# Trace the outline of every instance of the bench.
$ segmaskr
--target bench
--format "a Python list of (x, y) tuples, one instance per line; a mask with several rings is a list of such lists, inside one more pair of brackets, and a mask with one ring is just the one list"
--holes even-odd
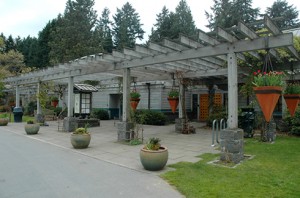
[[(54, 110), (47, 109), (43, 109), (42, 111), (42, 115), (44, 115), (45, 122), (46, 121), (52, 121), (57, 120), (57, 116), (55, 112), (54, 111)], [(36, 115), (36, 110), (34, 110), (34, 115)]]

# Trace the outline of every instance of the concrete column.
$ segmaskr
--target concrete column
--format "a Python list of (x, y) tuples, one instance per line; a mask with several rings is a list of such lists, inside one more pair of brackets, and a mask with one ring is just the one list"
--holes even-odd
[(68, 86), (68, 100), (67, 105), (68, 103), (68, 117), (72, 117), (73, 115), (73, 110), (74, 104), (73, 97), (74, 93), (73, 95), (74, 83), (74, 77), (72, 76), (69, 77)]
[(182, 119), (183, 117), (183, 109), (182, 102), (186, 101), (182, 98), (185, 97), (184, 85), (180, 84), (179, 87), (179, 116), (178, 114), (179, 119)]
[(234, 129), (238, 128), (238, 89), (237, 70), (237, 60), (236, 55), (234, 52), (230, 52), (227, 56), (228, 66), (228, 128), (233, 129)]
[(129, 102), (130, 96), (130, 70), (131, 69), (127, 68), (123, 70), (123, 110), (122, 121), (125, 122), (129, 121), (130, 111), (130, 106)]
[(16, 88), (16, 104), (15, 102), (16, 106), (16, 107), (20, 107), (20, 96), (19, 89), (19, 85), (17, 85)]
[[(41, 114), (42, 113), (41, 108), (39, 97), (37, 97), (37, 114)], [(41, 84), (42, 83), (38, 82), (37, 87), (37, 96), (40, 92), (40, 88)]]

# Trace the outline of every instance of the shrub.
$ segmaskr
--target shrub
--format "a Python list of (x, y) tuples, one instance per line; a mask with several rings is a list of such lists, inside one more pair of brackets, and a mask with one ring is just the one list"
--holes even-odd
[(34, 110), (37, 109), (37, 105), (36, 101), (31, 101), (28, 103), (29, 104), (25, 106), (24, 114), (27, 115), (34, 115)]
[(220, 105), (214, 105), (212, 111), (206, 121), (207, 122), (207, 126), (210, 126), (211, 127), (214, 120), (216, 119), (221, 120), (219, 119), (227, 118), (227, 115), (225, 109)]
[(155, 125), (165, 125), (166, 121), (166, 117), (163, 113), (155, 111), (149, 110), (137, 110), (134, 115), (135, 117), (136, 122), (140, 124)]
[(294, 117), (291, 118), (291, 127), (290, 134), (296, 135), (300, 135), (300, 111), (298, 107), (295, 113)]
[(109, 120), (109, 115), (107, 110), (101, 109), (93, 109), (91, 113), (91, 118), (96, 118), (102, 120)]

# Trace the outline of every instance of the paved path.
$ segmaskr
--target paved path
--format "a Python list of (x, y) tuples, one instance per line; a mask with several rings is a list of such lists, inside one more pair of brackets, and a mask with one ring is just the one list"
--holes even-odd
[[(70, 133), (57, 131), (57, 122), (48, 122), (49, 126), (41, 127), (38, 135), (26, 135), (24, 128), (25, 123), (9, 123), (9, 126), (0, 127), (0, 131), (26, 140), (33, 145), (38, 144), (47, 145), (48, 149), (53, 150), (58, 149), (65, 152), (69, 155), (77, 155), (77, 160), (70, 161), (71, 164), (75, 164), (79, 166), (87, 160), (96, 165), (92, 167), (88, 167), (89, 174), (94, 174), (100, 177), (108, 178), (104, 186), (101, 185), (105, 192), (113, 191), (113, 193), (120, 193), (109, 197), (116, 197), (122, 193), (128, 195), (122, 197), (130, 197), (131, 194), (121, 187), (119, 191), (114, 191), (114, 183), (118, 181), (113, 180), (109, 175), (114, 176), (121, 179), (125, 186), (131, 181), (130, 177), (142, 177), (136, 181), (141, 182), (141, 186), (145, 186), (148, 189), (141, 189), (141, 193), (148, 193), (149, 189), (156, 190), (161, 188), (168, 191), (167, 195), (162, 197), (182, 197), (180, 194), (162, 180), (157, 175), (172, 169), (167, 167), (161, 171), (152, 172), (144, 170), (139, 159), (139, 151), (142, 145), (132, 146), (117, 142), (117, 131), (114, 120), (108, 121), (101, 121), (101, 126), (97, 127), (89, 128), (92, 138), (90, 146), (86, 149), (73, 149), (70, 140)], [(162, 144), (168, 147), (169, 151), (169, 159), (167, 164), (173, 164), (181, 161), (196, 162), (200, 160), (198, 156), (204, 153), (220, 153), (211, 146), (211, 131), (201, 128), (201, 123), (192, 123), (196, 128), (196, 134), (185, 135), (175, 133), (174, 129), (174, 125), (160, 126), (152, 126), (144, 125), (144, 139), (147, 140), (151, 137), (157, 137), (162, 140)], [(50, 158), (56, 167), (65, 166), (71, 166), (64, 163), (59, 164), (65, 160), (69, 160), (69, 157), (65, 157), (59, 156), (57, 159), (54, 154), (50, 154)], [(16, 173), (23, 168), (22, 161), (12, 161), (15, 166)], [(7, 146), (10, 145), (10, 148), (20, 149), (16, 143), (7, 141), (1, 138), (0, 142), (5, 141)], [(143, 183), (144, 176), (149, 177), (149, 183), (145, 185)], [(53, 171), (51, 167), (46, 166), (44, 170), (42, 165), (41, 168), (36, 168), (40, 171), (49, 169)], [(133, 184), (127, 187), (130, 189), (141, 188)], [(0, 174), (0, 187), (5, 182)], [(123, 172), (128, 177), (127, 180), (122, 177)], [(112, 167), (110, 170), (102, 169), (102, 167)], [(46, 181), (45, 185), (40, 185), (41, 189), (48, 185)], [(0, 148), (2, 155), (6, 148)], [(67, 186), (66, 184), (60, 191), (66, 190)], [(1, 171), (5, 171), (5, 169), (0, 166)], [(143, 195), (138, 197), (152, 197)], [(37, 156), (43, 156), (40, 152)], [(57, 177), (63, 181), (65, 182), (63, 178)], [(9, 170), (9, 165), (5, 168)], [(14, 197), (23, 197), (21, 196), (11, 196)], [(79, 180), (76, 176), (75, 180)], [(1, 196), (0, 192), (0, 197), (7, 197)]]
[[(78, 150), (73, 149), (70, 140), (70, 134), (66, 132), (57, 132), (57, 122), (48, 122), (49, 126), (41, 127), (38, 135), (28, 136), (24, 130), (24, 123), (10, 123), (6, 128), (8, 131), (31, 138), (66, 149), (70, 149), (74, 152), (77, 152), (91, 157), (139, 171), (145, 171), (142, 166), (139, 159), (139, 151), (142, 146), (141, 145), (135, 146), (131, 146), (120, 143), (117, 142), (117, 130), (114, 121), (110, 120), (111, 121), (101, 121), (101, 126), (97, 127), (89, 128), (92, 138), (89, 148)], [(202, 125), (199, 123), (192, 123), (196, 128), (196, 134), (187, 135), (175, 133), (174, 125), (160, 126), (154, 126), (144, 125), (144, 138), (146, 142), (151, 137), (159, 137), (162, 144), (168, 147), (169, 151), (169, 159), (167, 164), (173, 164), (181, 161), (196, 162), (200, 160), (198, 156), (204, 153), (220, 153), (211, 146), (211, 130), (200, 128)], [(169, 169), (166, 167), (163, 171), (153, 172), (158, 174)]]

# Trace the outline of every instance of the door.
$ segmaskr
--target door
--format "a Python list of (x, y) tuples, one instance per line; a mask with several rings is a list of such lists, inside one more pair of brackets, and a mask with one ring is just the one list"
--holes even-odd
[[(206, 121), (207, 117), (208, 119), (209, 111), (209, 94), (200, 94), (199, 101), (199, 119), (201, 121)], [(220, 93), (216, 93), (214, 97), (214, 103), (218, 105), (222, 105), (222, 94)]]

